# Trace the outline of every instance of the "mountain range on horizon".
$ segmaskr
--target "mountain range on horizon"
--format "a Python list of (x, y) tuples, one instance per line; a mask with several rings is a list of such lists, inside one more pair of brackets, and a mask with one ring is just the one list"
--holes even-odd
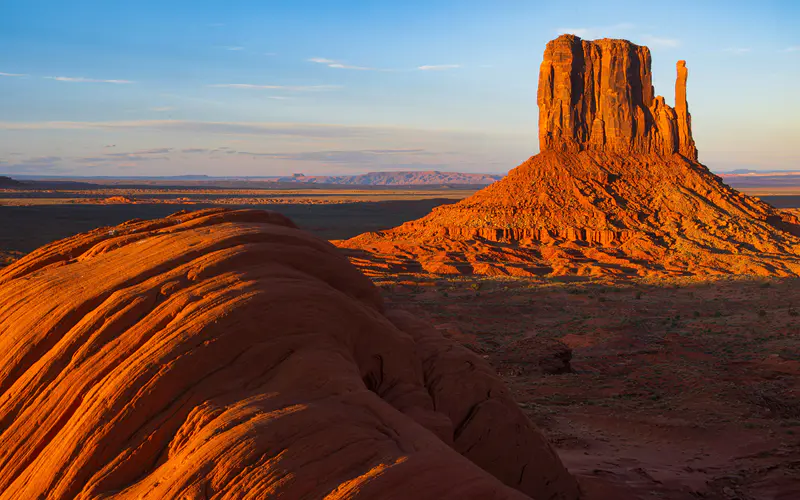
[[(194, 174), (155, 177), (151, 176), (102, 176), (88, 177), (35, 175), (5, 176), (0, 177), (0, 187), (15, 187), (24, 186), (24, 181), (115, 180), (149, 180), (209, 182), (218, 181), (254, 181), (301, 184), (363, 186), (410, 186), (463, 185), (486, 186), (503, 178), (506, 174), (470, 173), (451, 171), (377, 171), (351, 175), (318, 175), (308, 176), (301, 174), (290, 176), (212, 176), (200, 174)], [(738, 169), (737, 170), (716, 172), (726, 183), (733, 187), (793, 187), (800, 186), (800, 170), (770, 170)]]

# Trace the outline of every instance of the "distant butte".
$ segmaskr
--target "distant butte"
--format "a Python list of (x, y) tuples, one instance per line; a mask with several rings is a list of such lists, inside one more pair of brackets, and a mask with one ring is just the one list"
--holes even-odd
[(676, 106), (671, 108), (652, 88), (650, 49), (622, 40), (585, 41), (573, 35), (564, 35), (548, 43), (541, 66), (538, 91), (540, 152), (509, 173), (506, 177), (454, 205), (438, 207), (426, 217), (386, 231), (365, 234), (338, 243), (365, 272), (376, 274), (401, 272), (442, 274), (533, 275), (700, 275), (745, 274), (787, 276), (800, 274), (800, 221), (795, 216), (731, 189), (698, 161), (698, 153), (692, 136), (686, 89), (688, 73), (684, 60), (677, 63)]

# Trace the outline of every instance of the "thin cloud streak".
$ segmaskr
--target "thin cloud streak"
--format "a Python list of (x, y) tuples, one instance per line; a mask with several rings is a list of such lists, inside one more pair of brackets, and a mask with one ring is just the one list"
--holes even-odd
[(722, 49), (722, 52), (724, 52), (733, 54), (738, 55), (742, 55), (747, 54), (753, 52), (752, 48), (744, 47), (730, 47), (728, 48)]
[(680, 46), (680, 42), (678, 39), (657, 37), (649, 34), (645, 34), (640, 37), (645, 41), (647, 45), (653, 46), (662, 47), (672, 48)]
[(11, 73), (0, 72), (0, 76), (5, 77), (25, 77), (30, 75), (25, 74), (21, 74)]
[(461, 68), (461, 64), (444, 64), (442, 65), (425, 65), (417, 67), (417, 70), (424, 71), (440, 71), (454, 69)]
[(255, 90), (278, 90), (298, 92), (312, 92), (336, 90), (341, 88), (341, 86), (335, 85), (321, 85), (299, 86), (266, 85), (235, 83), (231, 83), (227, 84), (217, 84), (209, 85), (209, 87), (216, 88), (252, 89)]
[(630, 23), (620, 23), (610, 26), (597, 27), (567, 28), (562, 27), (555, 30), (557, 34), (572, 34), (582, 38), (592, 39), (601, 38), (610, 32), (619, 31), (627, 31), (635, 28), (635, 25)]
[(316, 57), (308, 59), (308, 61), (318, 64), (323, 64), (330, 68), (339, 69), (345, 69), (361, 71), (382, 71), (374, 68), (359, 66), (345, 64), (339, 61), (334, 60), (325, 58)]
[(45, 77), (45, 79), (49, 79), (62, 82), (79, 83), (97, 83), (120, 84), (132, 84), (136, 82), (126, 80), (120, 80), (114, 79), (110, 80), (100, 79), (95, 79), (80, 77), (51, 76)]
[(381, 150), (373, 149), (368, 150), (341, 150), (315, 151), (288, 153), (267, 153), (240, 151), (239, 155), (280, 160), (348, 164), (358, 163), (362, 164), (367, 163), (372, 163), (382, 157), (400, 158), (410, 156), (428, 156), (442, 153), (434, 153), (421, 149), (385, 149)]
[(214, 134), (228, 136), (295, 137), (319, 139), (395, 139), (399, 136), (418, 139), (435, 137), (455, 140), (497, 137), (519, 137), (512, 133), (493, 133), (479, 130), (433, 129), (410, 127), (396, 127), (376, 125), (348, 125), (270, 122), (213, 122), (170, 120), (137, 120), (131, 121), (86, 122), (0, 122), (0, 130), (30, 131), (51, 130), (118, 130), (139, 129), (192, 134)]

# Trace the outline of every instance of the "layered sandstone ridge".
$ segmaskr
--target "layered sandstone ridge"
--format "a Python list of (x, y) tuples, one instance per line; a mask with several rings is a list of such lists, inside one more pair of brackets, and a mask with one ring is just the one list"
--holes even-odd
[(589, 150), (623, 154), (636, 153), (680, 154), (691, 160), (697, 160), (697, 152), (691, 132), (691, 119), (686, 98), (687, 70), (685, 60), (677, 63), (676, 103), (674, 108), (666, 105), (663, 96), (656, 96), (652, 85), (651, 58), (649, 49), (624, 40), (605, 39), (593, 41), (585, 41), (573, 35), (563, 35), (547, 44), (540, 70), (538, 94), (540, 150), (573, 152)]
[(0, 498), (104, 499), (143, 498), (497, 498), (576, 499), (577, 487), (547, 443), (510, 398), (508, 392), (484, 360), (407, 314), (386, 309), (376, 288), (330, 244), (295, 228), (289, 220), (275, 213), (215, 209), (97, 230), (58, 242), (33, 252), (0, 272)]

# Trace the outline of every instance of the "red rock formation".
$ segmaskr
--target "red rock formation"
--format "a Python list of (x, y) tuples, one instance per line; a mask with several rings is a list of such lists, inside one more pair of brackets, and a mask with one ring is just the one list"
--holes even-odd
[(269, 212), (210, 210), (97, 230), (45, 246), (0, 271), (0, 498), (363, 498), (509, 498), (576, 499), (577, 487), (547, 443), (520, 411), (485, 361), (404, 312), (386, 310), (377, 289), (328, 243), (298, 230), (286, 218)]
[(439, 207), (428, 216), (384, 232), (366, 234), (336, 244), (351, 250), (353, 261), (370, 273), (423, 272), (438, 274), (470, 273), (526, 276), (549, 274), (703, 275), (716, 274), (800, 275), (800, 220), (757, 199), (734, 191), (697, 161), (686, 97), (686, 65), (679, 61), (675, 110), (653, 95), (649, 50), (623, 40), (584, 41), (567, 34), (547, 44), (541, 69), (538, 97), (540, 109), (539, 133), (542, 152), (510, 172), (507, 177), (456, 204)]
[(678, 62), (678, 76), (676, 84), (676, 105), (674, 109), (665, 104), (662, 96), (654, 96), (651, 71), (651, 58), (649, 49), (624, 40), (605, 39), (593, 41), (584, 41), (574, 35), (564, 35), (547, 44), (540, 70), (538, 101), (540, 112), (540, 147), (542, 151), (549, 150), (571, 152), (590, 150), (617, 153), (679, 153), (694, 161), (698, 157), (691, 134), (690, 119), (686, 99), (686, 82), (688, 73), (684, 61)]

